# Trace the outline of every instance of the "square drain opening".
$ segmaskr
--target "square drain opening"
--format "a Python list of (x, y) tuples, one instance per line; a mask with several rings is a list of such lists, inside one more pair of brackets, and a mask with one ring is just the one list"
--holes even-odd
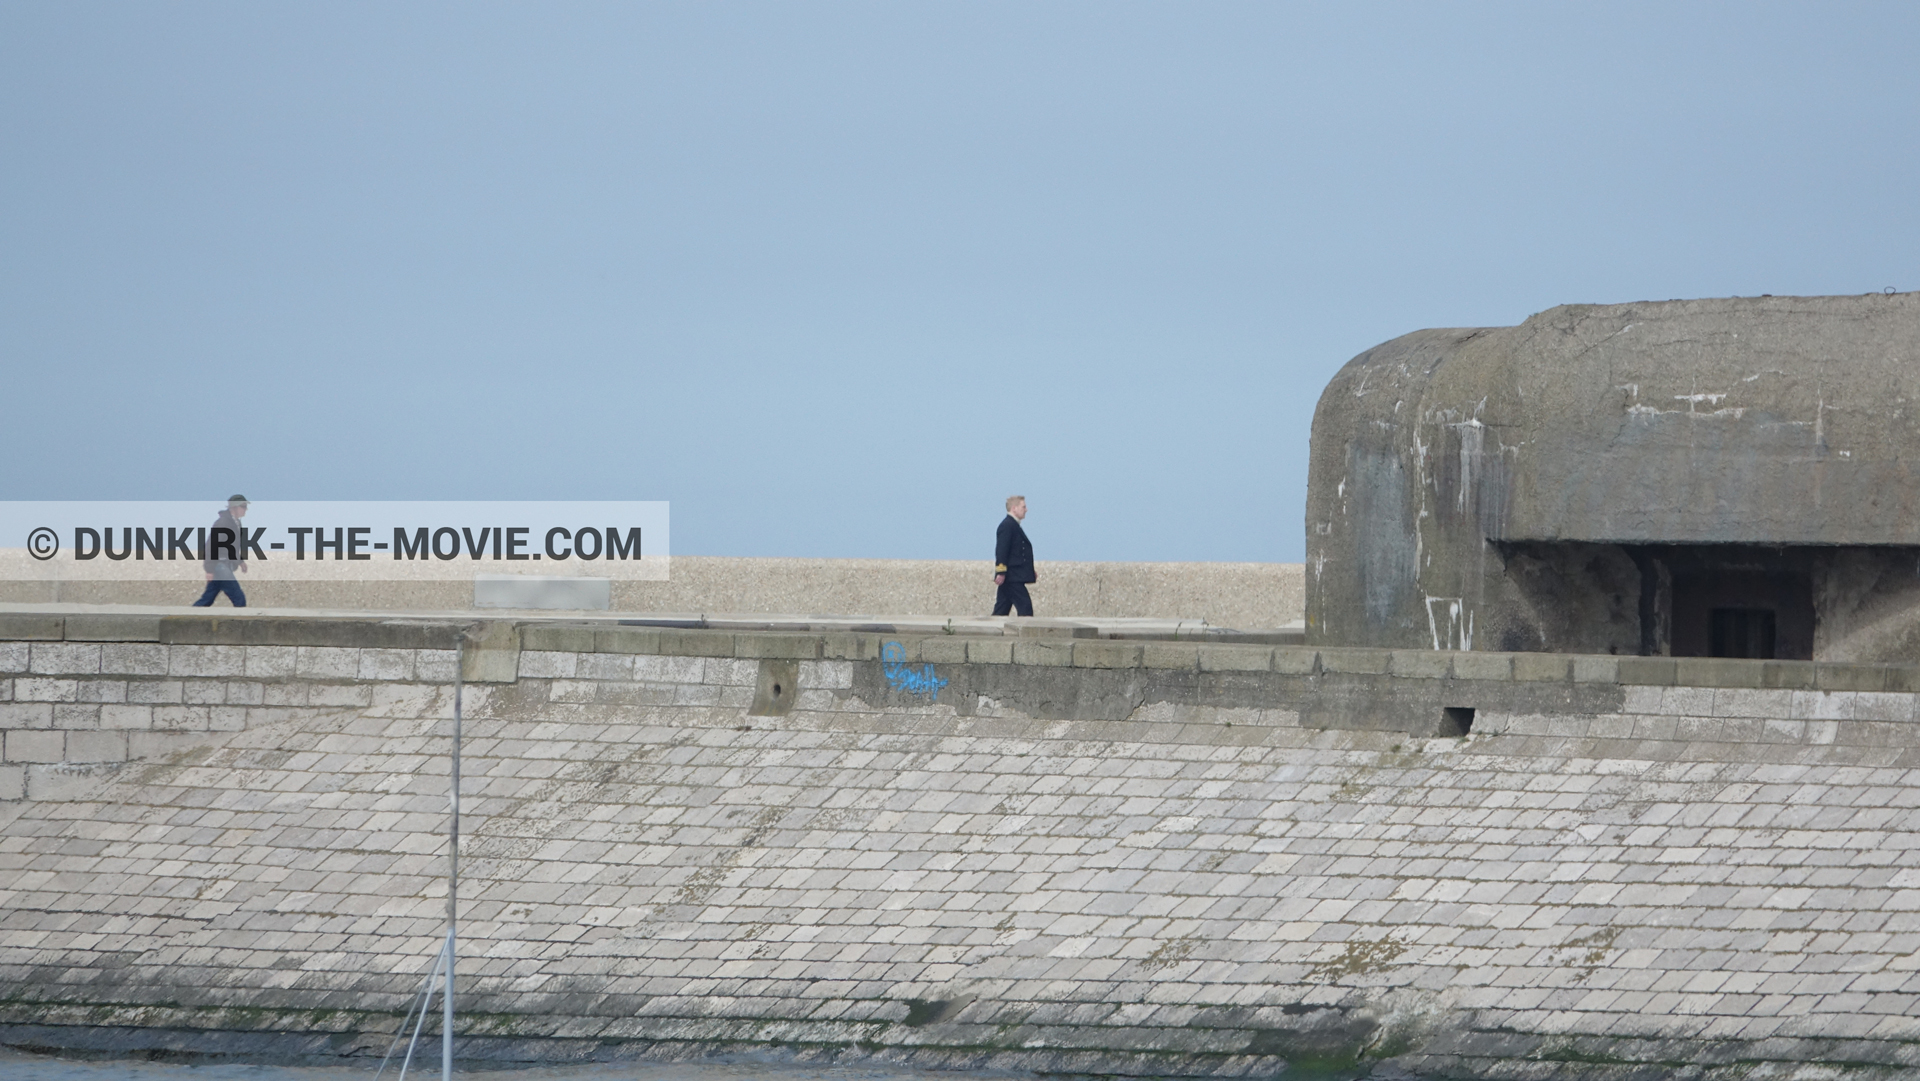
[(1476, 710), (1472, 707), (1443, 707), (1441, 721), (1438, 734), (1443, 737), (1456, 737), (1470, 735)]

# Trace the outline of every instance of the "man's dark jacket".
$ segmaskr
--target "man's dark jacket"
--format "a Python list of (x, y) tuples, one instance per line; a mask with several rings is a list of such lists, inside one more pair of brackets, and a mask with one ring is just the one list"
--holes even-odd
[[(246, 535), (229, 509), (220, 511), (208, 535), (208, 541), (203, 566), (206, 572), (218, 580), (235, 580), (235, 572), (242, 560), (216, 559), (212, 558), (215, 550), (212, 529), (226, 529), (232, 539), (231, 554), (239, 554), (244, 551), (242, 544)], [(223, 555), (228, 553), (228, 549), (223, 547), (219, 550)]]
[(995, 575), (1005, 574), (1005, 582), (1023, 584), (1034, 583), (1036, 579), (1032, 547), (1019, 521), (1009, 514), (1000, 524), (997, 531), (995, 562)]

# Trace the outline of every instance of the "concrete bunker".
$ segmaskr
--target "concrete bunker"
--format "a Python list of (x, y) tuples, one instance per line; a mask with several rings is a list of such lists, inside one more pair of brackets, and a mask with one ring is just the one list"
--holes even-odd
[(1313, 425), (1307, 524), (1306, 623), (1309, 644), (1867, 662), (1920, 661), (1920, 421), (1920, 293), (1852, 297), (1727, 299), (1552, 308), (1516, 327), (1419, 331), (1369, 350), (1347, 364), (1322, 394)]

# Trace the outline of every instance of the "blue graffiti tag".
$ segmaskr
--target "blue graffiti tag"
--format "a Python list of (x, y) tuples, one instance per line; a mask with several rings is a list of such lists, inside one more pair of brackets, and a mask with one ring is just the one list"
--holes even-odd
[(933, 664), (924, 664), (918, 670), (908, 666), (904, 662), (906, 652), (901, 643), (890, 641), (883, 644), (882, 653), (883, 673), (891, 688), (897, 692), (927, 696), (930, 701), (937, 701), (939, 691), (947, 685), (949, 681), (936, 677)]

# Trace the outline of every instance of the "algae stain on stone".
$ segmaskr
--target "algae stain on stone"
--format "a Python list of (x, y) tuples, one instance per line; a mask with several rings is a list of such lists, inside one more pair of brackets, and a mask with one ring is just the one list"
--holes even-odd
[(1571, 939), (1549, 952), (1555, 963), (1563, 967), (1577, 969), (1575, 976), (1576, 981), (1583, 982), (1591, 977), (1606, 960), (1620, 931), (1618, 927), (1608, 927)]
[(692, 872), (666, 903), (665, 907), (703, 905), (722, 885), (727, 874), (735, 867), (745, 851), (761, 844), (774, 825), (785, 812), (786, 808), (769, 806), (760, 808), (749, 823), (748, 831), (736, 846), (721, 854), (710, 863)]
[(1389, 936), (1376, 941), (1350, 940), (1341, 953), (1312, 967), (1305, 976), (1309, 982), (1337, 982), (1346, 978), (1383, 971), (1407, 951), (1408, 943)]
[(1352, 780), (1345, 780), (1331, 794), (1331, 798), (1334, 802), (1347, 803), (1356, 803), (1365, 802), (1372, 791), (1372, 786)]
[(1188, 960), (1194, 950), (1202, 941), (1199, 936), (1190, 935), (1161, 943), (1138, 963), (1144, 971), (1156, 972)]

